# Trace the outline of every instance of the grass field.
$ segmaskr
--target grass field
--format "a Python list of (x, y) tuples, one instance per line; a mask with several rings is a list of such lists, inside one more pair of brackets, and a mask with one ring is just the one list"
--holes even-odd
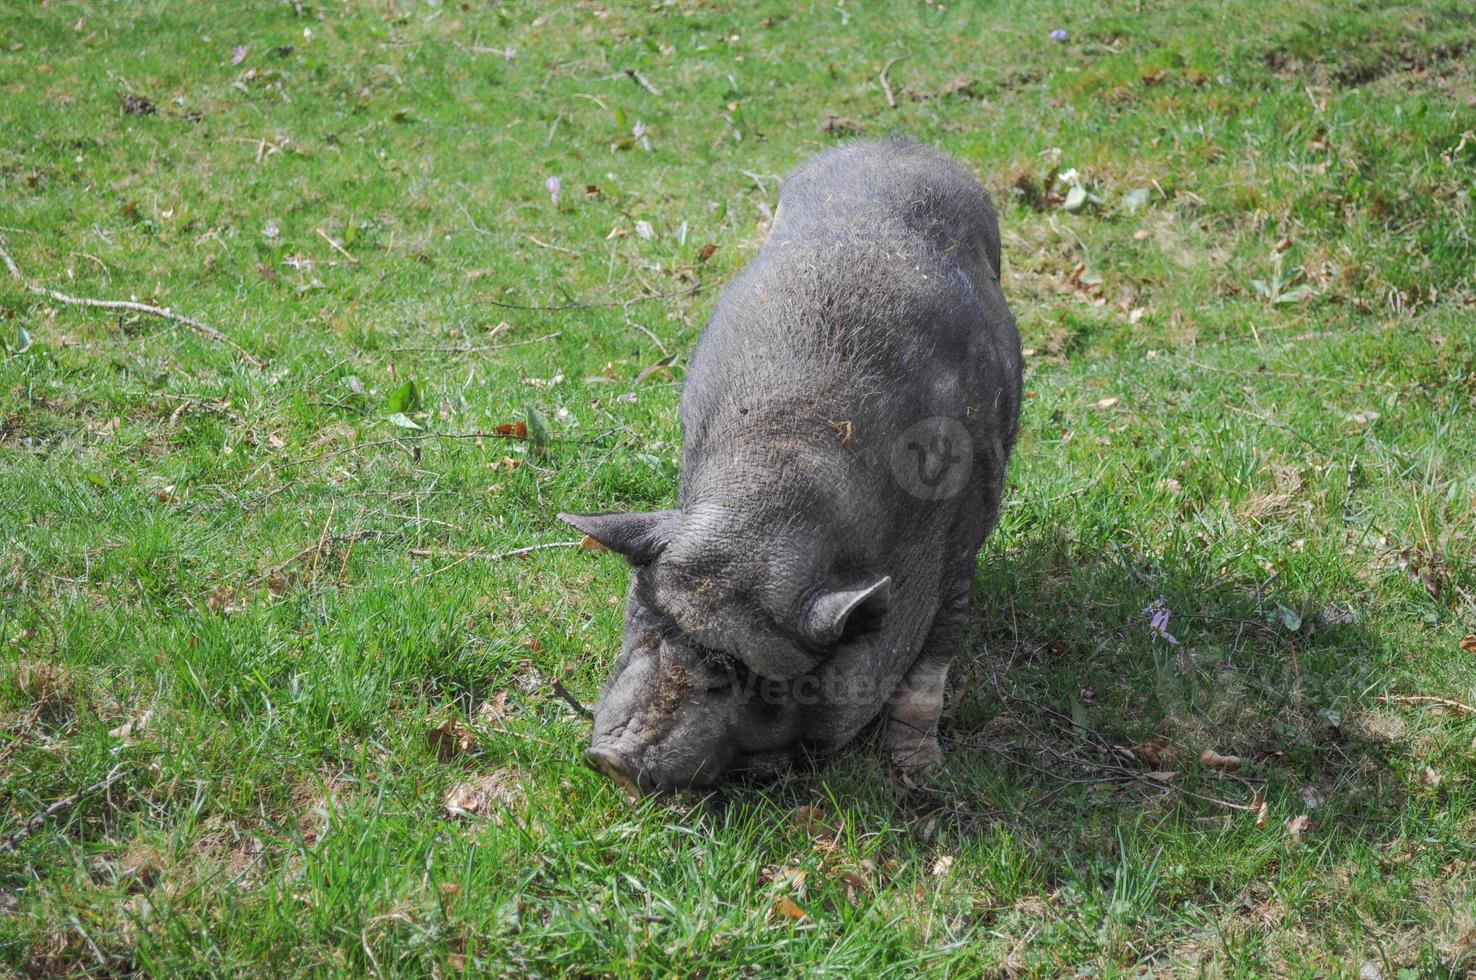
[[(16, 268), (0, 289), (0, 968), (25, 974), (696, 975), (1468, 976), (1476, 969), (1476, 712), (1476, 552), (1476, 13), (1466, 1), (1327, 2), (759, 3), (210, 2), (13, 0), (0, 8), (0, 229)], [(580, 759), (588, 726), (551, 687), (592, 702), (617, 647), (626, 570), (616, 557), (568, 547), (494, 556), (571, 537), (556, 511), (670, 506), (676, 488), (682, 368), (717, 291), (762, 241), (783, 173), (824, 146), (895, 131), (936, 144), (965, 160), (997, 196), (1005, 244), (1004, 284), (1027, 346), (1027, 403), (1003, 521), (979, 561), (974, 635), (949, 684), (947, 763), (926, 781), (899, 783), (872, 738), (773, 785), (630, 806)], [(221, 333), (139, 312), (74, 306), (26, 287), (168, 307)], [(1151, 630), (1147, 605), (1162, 597), (1175, 643)]]

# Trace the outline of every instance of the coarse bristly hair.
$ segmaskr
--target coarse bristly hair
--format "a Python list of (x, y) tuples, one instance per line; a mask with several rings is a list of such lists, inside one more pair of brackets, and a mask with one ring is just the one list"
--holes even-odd
[[(980, 182), (956, 162), (909, 139), (840, 146), (802, 165), (787, 178), (769, 237), (749, 265), (724, 289), (691, 358), (681, 410), (685, 441), (678, 510), (634, 517), (627, 553), (640, 556), (630, 601), (636, 619), (675, 626), (654, 656), (675, 665), (698, 657), (697, 648), (722, 651), (755, 675), (787, 681), (809, 671), (826, 680), (867, 679), (866, 691), (825, 699), (789, 714), (788, 730), (807, 744), (833, 747), (870, 720), (928, 642), (950, 644), (961, 595), (965, 608), (974, 557), (997, 516), (1006, 463), (1018, 425), (1021, 373), (1019, 338), (999, 286), (1000, 245), (996, 214)], [(623, 673), (647, 656), (630, 650), (605, 691), (610, 713), (639, 713), (643, 732), (669, 731), (714, 747), (716, 740), (692, 718), (712, 705), (711, 726), (768, 724), (693, 689), (666, 723), (654, 716), (672, 709), (669, 685), (655, 684), (647, 666), (629, 672), (646, 686), (644, 693), (622, 684)], [(938, 499), (913, 492), (895, 475), (897, 447), (928, 453), (907, 434), (942, 419), (969, 447), (967, 481)], [(711, 765), (714, 750), (671, 745), (674, 734), (626, 750), (648, 760), (644, 779), (682, 781), (678, 759)], [(776, 750), (761, 734), (735, 730), (731, 741)], [(833, 630), (815, 627), (816, 609), (831, 610)], [(630, 731), (623, 719), (610, 718), (595, 731)]]

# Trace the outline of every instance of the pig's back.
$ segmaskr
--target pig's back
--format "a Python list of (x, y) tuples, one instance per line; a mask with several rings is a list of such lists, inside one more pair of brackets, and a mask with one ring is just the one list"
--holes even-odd
[(917, 237), (963, 268), (976, 287), (999, 277), (1000, 247), (997, 218), (990, 199), (979, 181), (955, 161), (910, 139), (851, 144), (823, 153), (792, 171), (781, 189), (779, 207), (769, 241), (775, 244)]
[(1019, 387), (1019, 339), (998, 284), (998, 222), (985, 190), (973, 176), (944, 156), (910, 141), (855, 144), (827, 152), (801, 166), (786, 180), (772, 233), (754, 259), (723, 291), (690, 361), (683, 407), (688, 472), (722, 466), (724, 457), (706, 450), (762, 434), (821, 441), (833, 420), (853, 420), (853, 431), (885, 439), (897, 435), (895, 428), (929, 416), (957, 416), (983, 428), (1013, 428), (1014, 405), (1002, 405), (1004, 418), (990, 418), (997, 391)]

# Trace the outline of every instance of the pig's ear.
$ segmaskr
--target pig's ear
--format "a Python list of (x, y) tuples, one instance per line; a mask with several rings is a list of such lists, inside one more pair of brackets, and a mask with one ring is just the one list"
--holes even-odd
[(611, 550), (623, 555), (636, 564), (646, 564), (658, 557), (669, 541), (679, 511), (669, 511), (584, 514), (559, 513), (559, 518)]
[(804, 626), (807, 639), (817, 647), (828, 648), (841, 641), (849, 625), (872, 621), (888, 608), (890, 601), (891, 578), (887, 576), (861, 587), (823, 592), (811, 604)]

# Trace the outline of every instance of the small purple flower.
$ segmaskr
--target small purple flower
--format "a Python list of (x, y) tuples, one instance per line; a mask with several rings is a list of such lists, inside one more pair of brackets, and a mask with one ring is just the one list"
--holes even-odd
[(1178, 640), (1167, 632), (1167, 624), (1172, 614), (1166, 605), (1165, 599), (1161, 596), (1145, 607), (1143, 612), (1150, 616), (1149, 631), (1151, 635), (1160, 637), (1171, 645), (1178, 645)]
[(1059, 43), (1065, 43), (1069, 36), (1067, 30), (1058, 28), (1050, 32), (1048, 36), (1050, 40)]
[(553, 205), (558, 206), (561, 186), (561, 182), (558, 176), (551, 176), (546, 179), (545, 185)]
[(237, 46), (232, 49), (231, 60), (231, 65), (240, 65), (245, 59), (249, 50), (244, 46)]

